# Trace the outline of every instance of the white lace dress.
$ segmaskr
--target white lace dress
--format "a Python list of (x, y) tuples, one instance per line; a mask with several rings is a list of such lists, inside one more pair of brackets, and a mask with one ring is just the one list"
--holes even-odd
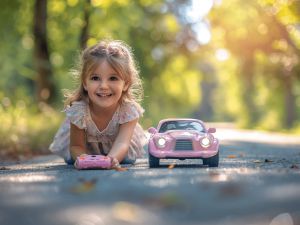
[[(144, 111), (140, 105), (134, 102), (125, 102), (118, 107), (111, 120), (105, 129), (100, 132), (91, 117), (90, 110), (87, 103), (83, 101), (72, 102), (72, 106), (70, 106), (65, 110), (66, 114), (66, 118), (57, 132), (49, 148), (51, 152), (62, 157), (67, 161), (71, 160), (71, 157), (69, 149), (70, 141), (70, 123), (76, 125), (77, 127), (86, 131), (86, 141), (87, 139), (86, 147), (90, 154), (108, 154), (118, 133), (120, 124), (126, 123), (142, 116)], [(146, 137), (142, 128), (138, 123), (134, 131), (128, 153), (127, 158), (133, 160), (144, 155), (144, 151), (143, 146), (146, 142)]]

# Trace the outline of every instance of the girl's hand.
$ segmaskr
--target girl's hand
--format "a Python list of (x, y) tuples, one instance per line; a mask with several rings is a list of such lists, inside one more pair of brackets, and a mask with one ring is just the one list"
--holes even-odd
[(120, 164), (117, 158), (111, 157), (111, 169), (114, 169), (121, 168)]
[[(74, 167), (77, 168), (78, 168), (78, 162), (76, 157), (76, 160), (74, 164)], [(89, 155), (87, 154), (82, 154), (78, 157), (83, 156)]]
[(119, 165), (119, 161), (115, 158), (112, 158), (111, 156), (112, 162), (111, 170), (112, 169), (113, 169), (117, 171), (124, 172), (122, 171), (126, 171), (129, 169), (125, 168), (122, 168), (120, 164)]

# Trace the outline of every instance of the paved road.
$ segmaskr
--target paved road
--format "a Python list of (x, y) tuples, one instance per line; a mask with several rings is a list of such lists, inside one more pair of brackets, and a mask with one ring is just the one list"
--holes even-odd
[(148, 169), (147, 160), (143, 159), (139, 160), (136, 165), (129, 167), (127, 171), (101, 170), (78, 171), (64, 164), (62, 160), (52, 155), (40, 157), (20, 164), (1, 164), (0, 169), (0, 225), (16, 225), (23, 224), (34, 225), (38, 224), (89, 225), (140, 224), (169, 224), (176, 225), (182, 224), (195, 225), (201, 224), (210, 225), (214, 224), (231, 225), (300, 225), (300, 138), (295, 136), (226, 129), (218, 129), (217, 135), (221, 140), (220, 163), (219, 168), (208, 168), (201, 165), (201, 160), (175, 161), (164, 161), (162, 167), (157, 169)]

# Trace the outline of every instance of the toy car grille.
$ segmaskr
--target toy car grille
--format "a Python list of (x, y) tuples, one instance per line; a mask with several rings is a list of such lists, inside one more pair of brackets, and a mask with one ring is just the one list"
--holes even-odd
[(193, 150), (192, 141), (190, 140), (176, 140), (175, 150)]

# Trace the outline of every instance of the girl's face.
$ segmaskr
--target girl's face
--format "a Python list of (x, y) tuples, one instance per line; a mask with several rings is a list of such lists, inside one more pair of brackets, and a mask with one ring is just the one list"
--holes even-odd
[(106, 60), (102, 60), (98, 65), (93, 73), (85, 79), (84, 86), (85, 89), (88, 93), (89, 99), (93, 106), (99, 109), (114, 109), (116, 108), (122, 95), (123, 91), (126, 91), (128, 87), (123, 80), (118, 74), (110, 65)]

